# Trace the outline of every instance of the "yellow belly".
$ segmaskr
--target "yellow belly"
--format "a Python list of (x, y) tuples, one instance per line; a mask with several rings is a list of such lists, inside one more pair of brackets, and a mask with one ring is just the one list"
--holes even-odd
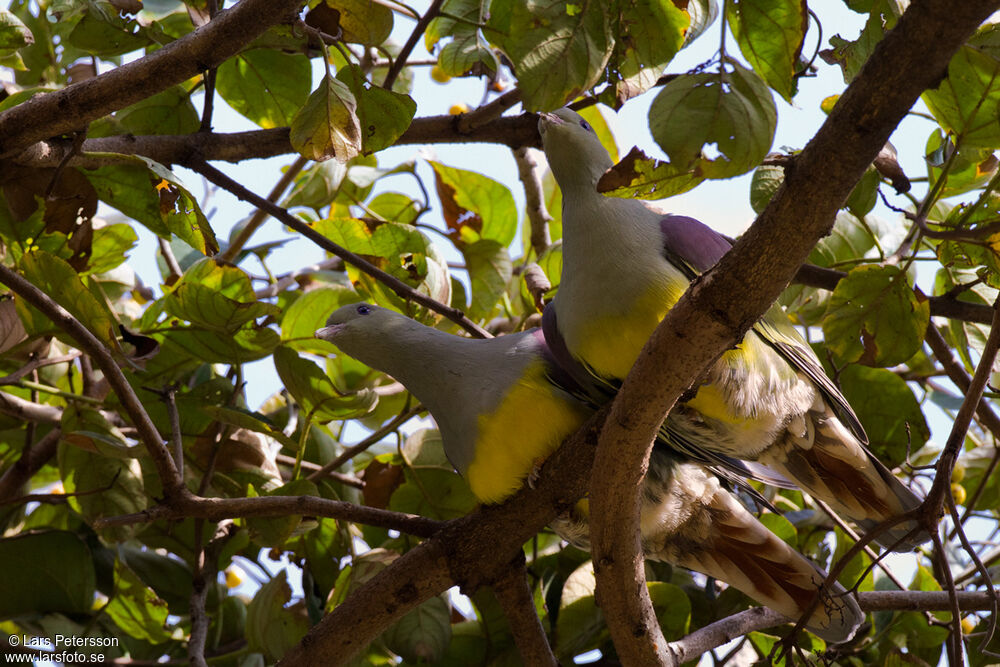
[(555, 450), (565, 438), (577, 430), (590, 413), (582, 404), (567, 400), (556, 394), (544, 375), (542, 362), (530, 367), (522, 380), (510, 390), (493, 414), (479, 416), (475, 457), (465, 473), (473, 494), (482, 502), (491, 503), (500, 502), (517, 491), (531, 471)]

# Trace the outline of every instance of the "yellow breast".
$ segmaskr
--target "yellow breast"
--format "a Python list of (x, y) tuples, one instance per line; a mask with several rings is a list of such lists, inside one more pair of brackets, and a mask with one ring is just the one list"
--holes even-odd
[(592, 318), (581, 330), (578, 335), (571, 339), (567, 335), (567, 343), (573, 355), (583, 360), (600, 375), (611, 378), (624, 379), (637, 359), (639, 353), (653, 331), (669, 310), (679, 300), (685, 286), (676, 287), (669, 284), (662, 284), (651, 290), (643, 297), (631, 304), (627, 311), (614, 313), (601, 317)]
[(582, 424), (589, 413), (582, 405), (559, 396), (545, 377), (543, 362), (538, 362), (530, 367), (524, 377), (508, 392), (499, 406), (492, 414), (480, 416), (478, 420), (478, 436), (475, 449), (475, 457), (465, 473), (471, 489), (480, 501), (490, 503), (499, 502), (516, 492), (535, 466), (539, 464)]

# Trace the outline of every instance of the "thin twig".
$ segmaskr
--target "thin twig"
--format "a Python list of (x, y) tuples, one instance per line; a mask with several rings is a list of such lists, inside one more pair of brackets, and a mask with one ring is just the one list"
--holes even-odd
[(405, 43), (396, 57), (381, 87), (390, 91), (407, 60), (426, 29), (431, 20), (437, 16), (445, 0), (434, 0), (426, 12), (419, 20)]
[(81, 352), (73, 352), (58, 357), (44, 358), (36, 358), (31, 360), (27, 364), (16, 371), (6, 376), (0, 377), (0, 385), (16, 384), (23, 378), (39, 368), (71, 361), (81, 356)]
[[(354, 476), (331, 470), (326, 473), (325, 477), (354, 488), (363, 489), (365, 485), (364, 481)], [(282, 454), (276, 455), (276, 463), (286, 466), (295, 466), (296, 458)], [(321, 466), (317, 464), (307, 461), (301, 461), (300, 466), (303, 470), (312, 471), (317, 471), (321, 470)], [(291, 479), (291, 474), (286, 474), (282, 476), (286, 479)]]
[(443, 304), (432, 298), (419, 292), (397, 278), (383, 271), (356, 254), (334, 243), (291, 214), (285, 209), (276, 205), (257, 195), (210, 165), (200, 157), (192, 156), (186, 162), (186, 166), (202, 174), (208, 179), (243, 200), (268, 212), (272, 217), (306, 237), (325, 250), (337, 256), (378, 280), (391, 289), (404, 299), (418, 303), (451, 320), (476, 337), (489, 338), (490, 334), (466, 317), (462, 311)]
[[(862, 538), (848, 525), (824, 502), (816, 497), (812, 499), (830, 518), (841, 530), (857, 543)], [(881, 557), (877, 554), (867, 544), (864, 548), (864, 552), (900, 590), (906, 590), (907, 586), (902, 583), (884, 564)]]
[(383, 438), (397, 429), (404, 423), (424, 410), (423, 406), (418, 404), (402, 412), (392, 420), (357, 444), (347, 448), (339, 455), (307, 477), (309, 481), (317, 482), (338, 468), (345, 462), (379, 442)]

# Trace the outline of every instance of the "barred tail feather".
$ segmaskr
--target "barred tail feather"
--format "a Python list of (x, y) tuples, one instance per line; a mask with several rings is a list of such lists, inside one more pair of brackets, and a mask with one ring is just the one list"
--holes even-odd
[[(839, 419), (820, 396), (811, 409), (792, 421), (775, 443), (761, 454), (758, 460), (789, 478), (814, 497), (830, 505), (835, 511), (867, 530), (879, 523), (920, 506), (921, 499), (877, 460)], [(905, 522), (881, 534), (876, 540), (879, 545), (899, 551), (908, 551), (931, 538), (924, 529), (907, 539), (902, 539), (917, 527), (916, 522)]]
[[(796, 621), (816, 596), (825, 577), (824, 573), (765, 527), (711, 476), (698, 466), (687, 464), (674, 465), (672, 482), (657, 489), (647, 480), (643, 509), (643, 537), (647, 557), (670, 562), (703, 573), (730, 584), (763, 604)], [(849, 640), (865, 618), (853, 597), (838, 584), (822, 594), (822, 598), (805, 625), (811, 632), (831, 643)]]

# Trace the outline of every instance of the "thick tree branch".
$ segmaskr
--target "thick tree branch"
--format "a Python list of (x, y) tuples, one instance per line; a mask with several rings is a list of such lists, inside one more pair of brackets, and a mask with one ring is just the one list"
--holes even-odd
[(524, 488), (501, 505), (485, 506), (466, 516), (449, 522), (435, 535), (409, 551), (358, 589), (311, 630), (299, 645), (287, 653), (280, 664), (308, 667), (347, 663), (351, 657), (370, 643), (390, 624), (424, 601), (457, 583), (466, 594), (495, 582), (509, 571), (510, 563), (521, 550), (523, 544), (560, 513), (568, 511), (585, 492), (598, 432), (608, 411), (605, 407), (562, 445), (543, 465), (534, 488)]
[(75, 341), (81, 350), (97, 362), (106, 379), (115, 392), (136, 428), (140, 439), (146, 448), (160, 476), (164, 493), (168, 497), (185, 494), (187, 490), (170, 454), (139, 398), (104, 344), (67, 311), (22, 276), (6, 266), (0, 265), (0, 281), (13, 292), (40, 311)]
[[(278, 155), (294, 153), (289, 140), (289, 128), (270, 129), (233, 133), (199, 133), (183, 135), (123, 135), (85, 140), (81, 148), (83, 154), (70, 157), (68, 165), (82, 167), (97, 167), (118, 163), (120, 159), (103, 153), (143, 155), (165, 164), (181, 163), (197, 150), (205, 160), (238, 163), (249, 159), (273, 157)], [(505, 145), (513, 149), (523, 146), (538, 146), (537, 117), (532, 113), (517, 116), (501, 117), (463, 132), (460, 123), (461, 116), (444, 115), (416, 118), (395, 145), (438, 143), (488, 143)], [(71, 140), (53, 139), (33, 144), (16, 157), (15, 162), (28, 166), (56, 167), (71, 153)]]
[(243, 0), (230, 9), (219, 13), (209, 24), (165, 46), (145, 57), (113, 69), (102, 75), (76, 83), (58, 91), (39, 95), (0, 114), (0, 155), (7, 156), (24, 149), (41, 140), (78, 129), (107, 114), (132, 104), (218, 65), (235, 54), (269, 27), (283, 21), (292, 19), (302, 4), (302, 0)]
[(639, 486), (657, 428), (678, 397), (724, 351), (736, 343), (782, 292), (819, 238), (831, 230), (836, 211), (923, 90), (937, 84), (945, 74), (952, 54), (999, 5), (996, 0), (956, 4), (948, 0), (925, 0), (912, 3), (893, 30), (880, 42), (860, 73), (840, 98), (824, 124), (785, 174), (785, 180), (763, 213), (716, 268), (695, 282), (656, 330), (618, 393), (600, 440), (591, 492), (591, 536), (599, 598), (621, 660), (628, 664), (666, 664), (665, 641), (653, 615), (639, 553), (638, 500)]

